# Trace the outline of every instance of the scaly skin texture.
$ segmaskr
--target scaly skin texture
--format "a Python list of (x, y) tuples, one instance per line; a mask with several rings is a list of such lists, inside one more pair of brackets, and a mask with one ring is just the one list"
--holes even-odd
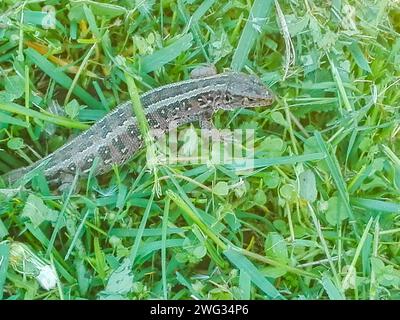
[[(270, 105), (274, 99), (271, 91), (256, 77), (241, 73), (229, 72), (212, 76), (184, 81), (160, 87), (142, 95), (141, 100), (150, 128), (157, 132), (155, 139), (159, 138), (162, 134), (183, 124), (198, 121), (207, 125), (213, 113), (220, 109), (228, 110), (245, 107), (266, 106)], [(87, 175), (97, 156), (99, 160), (94, 174), (102, 174), (111, 170), (113, 164), (125, 164), (143, 145), (143, 140), (129, 101), (120, 105), (87, 130), (50, 155), (27, 167), (8, 172), (4, 177), (9, 183), (13, 183), (34, 168), (46, 161), (43, 171), (46, 178), (53, 185), (60, 185), (75, 175), (78, 169), (79, 175)]]

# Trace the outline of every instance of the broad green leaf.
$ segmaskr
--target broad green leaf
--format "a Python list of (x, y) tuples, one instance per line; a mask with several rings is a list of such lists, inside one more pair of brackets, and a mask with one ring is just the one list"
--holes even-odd
[(371, 263), (372, 269), (375, 273), (377, 278), (378, 283), (386, 287), (398, 287), (400, 284), (400, 271), (396, 269), (391, 265), (385, 265), (381, 259), (375, 257), (371, 257)]
[(370, 73), (371, 73), (371, 70), (369, 64), (356, 41), (353, 41), (349, 47), (348, 47), (357, 65), (362, 69)]
[(269, 158), (281, 156), (285, 150), (286, 148), (286, 144), (281, 138), (274, 136), (268, 136), (268, 137), (264, 139), (260, 145), (260, 150), (264, 151), (265, 153), (265, 157)]
[(301, 18), (299, 18), (294, 15), (286, 15), (285, 18), (288, 25), (288, 28), (291, 36), (293, 37), (302, 32), (307, 26), (309, 22), (309, 16), (307, 15)]
[(37, 228), (41, 223), (47, 219), (49, 211), (49, 209), (44, 203), (42, 199), (33, 194), (30, 194), (27, 200), (23, 210), (21, 216), (22, 217), (28, 218), (32, 223), (35, 228)]
[(274, 122), (281, 125), (286, 128), (287, 126), (288, 128), (288, 124), (286, 120), (282, 114), (281, 112), (276, 111), (271, 113), (271, 117)]
[(297, 197), (297, 193), (295, 187), (291, 184), (286, 184), (282, 185), (279, 191), (281, 196), (288, 201), (294, 201)]
[(209, 48), (209, 53), (210, 57), (214, 64), (215, 63), (216, 63), (223, 58), (229, 54), (230, 54), (233, 49), (233, 48), (229, 41), (228, 36), (222, 27), (217, 32), (213, 32), (211, 35), (210, 43)]
[(198, 246), (193, 249), (193, 254), (196, 258), (200, 259), (204, 257), (207, 253), (207, 251), (206, 247), (201, 245), (202, 246)]
[(278, 186), (281, 180), (281, 179), (278, 172), (276, 171), (270, 171), (272, 172), (267, 172), (263, 177), (263, 181), (267, 188), (274, 189)]
[(218, 195), (225, 196), (229, 193), (229, 187), (227, 183), (223, 181), (219, 181), (213, 188), (213, 192)]
[(326, 218), (329, 224), (333, 226), (335, 226), (342, 221), (348, 218), (348, 216), (345, 205), (341, 199), (337, 197), (333, 197), (328, 200), (328, 209), (326, 213)]
[(267, 256), (273, 259), (283, 262), (288, 262), (288, 251), (286, 242), (284, 238), (279, 233), (275, 232), (269, 232), (267, 235), (264, 245), (265, 251), (266, 256)]
[(7, 147), (12, 150), (17, 150), (21, 149), (24, 145), (24, 140), (21, 138), (11, 138), (11, 139), (7, 141)]
[(312, 170), (306, 170), (300, 174), (298, 179), (299, 187), (299, 193), (302, 198), (312, 203), (313, 202), (317, 199), (317, 194), (316, 181), (315, 176)]
[(79, 111), (80, 107), (78, 102), (74, 99), (69, 102), (68, 103), (65, 107), (65, 111), (68, 116), (72, 119), (76, 118), (79, 113)]
[(106, 287), (102, 294), (110, 295), (108, 294), (117, 295), (125, 295), (131, 291), (133, 284), (133, 280), (134, 278), (131, 272), (131, 266), (130, 259), (126, 258), (117, 269), (113, 271), (110, 277), (107, 282)]
[[(21, 216), (29, 219), (35, 229), (44, 221), (48, 221), (54, 224), (59, 217), (59, 212), (55, 210), (48, 208), (44, 203), (42, 199), (33, 194), (30, 194), (27, 200), (23, 210)], [(60, 223), (60, 227), (65, 225), (64, 219), (61, 219)]]
[(17, 75), (13, 75), (15, 76), (6, 77), (5, 82), (5, 88), (6, 92), (12, 96), (12, 100), (14, 100), (20, 98), (24, 93), (24, 79)]
[(265, 192), (260, 189), (258, 189), (254, 197), (254, 202), (258, 205), (265, 205), (266, 201), (267, 203), (267, 198)]

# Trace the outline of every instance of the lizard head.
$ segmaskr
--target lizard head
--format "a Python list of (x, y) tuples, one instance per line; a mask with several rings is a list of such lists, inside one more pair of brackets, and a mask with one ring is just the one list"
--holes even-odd
[(229, 110), (241, 107), (248, 107), (267, 106), (272, 104), (274, 100), (274, 96), (270, 89), (265, 86), (257, 76), (240, 73), (231, 73), (231, 79), (228, 85), (222, 102), (219, 107), (222, 109)]

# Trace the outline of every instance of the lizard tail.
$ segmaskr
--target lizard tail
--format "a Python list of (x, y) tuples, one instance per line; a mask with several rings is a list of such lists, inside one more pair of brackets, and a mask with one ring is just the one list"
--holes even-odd
[(15, 183), (16, 181), (22, 177), (29, 171), (27, 167), (22, 167), (24, 168), (19, 168), (11, 171), (1, 176), (2, 178), (6, 183), (6, 184), (11, 185)]

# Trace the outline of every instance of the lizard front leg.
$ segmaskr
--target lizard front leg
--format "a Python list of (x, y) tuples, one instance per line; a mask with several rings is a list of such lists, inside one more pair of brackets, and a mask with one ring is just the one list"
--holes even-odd
[(232, 143), (233, 141), (232, 133), (228, 130), (220, 130), (216, 128), (212, 121), (212, 113), (204, 113), (199, 119), (199, 124), (201, 129), (205, 131), (205, 136), (212, 139), (212, 142), (223, 142), (224, 144), (228, 143)]
[(58, 190), (62, 193), (68, 192), (72, 186), (73, 181), (74, 179), (74, 175), (67, 173), (62, 173), (59, 179), (60, 183)]

